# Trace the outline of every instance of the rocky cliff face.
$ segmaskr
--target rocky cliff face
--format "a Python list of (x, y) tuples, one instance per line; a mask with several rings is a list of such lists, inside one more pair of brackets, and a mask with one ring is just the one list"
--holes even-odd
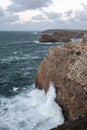
[(46, 34), (42, 34), (44, 35), (40, 35), (39, 40), (41, 42), (56, 42), (57, 41), (53, 36)]
[(83, 115), (87, 114), (87, 42), (84, 42), (80, 43), (76, 43), (78, 44), (72, 43), (68, 43), (62, 46), (58, 47), (51, 47), (49, 50), (48, 56), (42, 61), (40, 66), (38, 70), (35, 82), (37, 87), (41, 89), (44, 89), (47, 93), (48, 89), (49, 83), (51, 81), (53, 81), (56, 89), (56, 95), (57, 93), (56, 102), (57, 102), (62, 106), (66, 120), (74, 120), (80, 117), (81, 116), (85, 116)]
[[(70, 30), (64, 31), (64, 30), (54, 31), (54, 32), (50, 33), (50, 30), (49, 33), (47, 33), (45, 32), (45, 33), (43, 33), (40, 35), (39, 40), (40, 42), (70, 42), (71, 41), (71, 38), (83, 38), (84, 32), (79, 32), (79, 31), (70, 31)], [(50, 35), (51, 34), (51, 35)]]

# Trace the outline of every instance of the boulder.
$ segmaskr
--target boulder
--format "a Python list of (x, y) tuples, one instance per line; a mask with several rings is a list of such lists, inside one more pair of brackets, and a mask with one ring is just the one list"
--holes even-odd
[(35, 81), (36, 86), (41, 89), (44, 89), (47, 93), (48, 89), (49, 83), (51, 81), (53, 82), (56, 89), (56, 102), (62, 107), (66, 121), (72, 121), (84, 116), (87, 114), (87, 42), (83, 42), (81, 43), (67, 43), (62, 46), (54, 47), (56, 46), (50, 47), (48, 54), (48, 56), (42, 61), (37, 73)]

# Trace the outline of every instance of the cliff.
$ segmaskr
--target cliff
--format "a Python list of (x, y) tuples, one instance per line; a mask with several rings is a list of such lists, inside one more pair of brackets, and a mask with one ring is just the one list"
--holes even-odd
[(72, 43), (66, 43), (65, 45), (58, 47), (50, 47), (48, 54), (48, 56), (42, 61), (37, 73), (35, 83), (38, 88), (43, 89), (47, 92), (48, 90), (49, 82), (52, 81), (53, 81), (54, 84), (56, 89), (56, 94), (57, 94), (56, 98), (56, 102), (58, 102), (63, 109), (65, 118), (68, 121), (72, 121), (84, 116), (87, 114), (87, 42), (84, 42), (80, 43), (76, 43), (78, 44)]
[(41, 42), (70, 42), (72, 38), (83, 38), (84, 39), (86, 33), (87, 35), (87, 31), (75, 30), (45, 30), (47, 31), (43, 31), (40, 35), (39, 40)]

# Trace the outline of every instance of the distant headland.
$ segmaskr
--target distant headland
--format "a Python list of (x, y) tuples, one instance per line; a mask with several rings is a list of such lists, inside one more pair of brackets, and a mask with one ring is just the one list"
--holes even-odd
[(40, 34), (39, 41), (42, 42), (70, 42), (72, 38), (82, 38), (83, 41), (87, 41), (87, 30), (81, 30), (67, 29), (47, 29), (49, 30), (42, 31)]

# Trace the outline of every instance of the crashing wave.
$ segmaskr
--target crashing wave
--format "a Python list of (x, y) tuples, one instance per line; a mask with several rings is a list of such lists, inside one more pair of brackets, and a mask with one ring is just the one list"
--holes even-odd
[(11, 99), (5, 98), (4, 97), (0, 99), (0, 130), (2, 129), (15, 130), (50, 130), (52, 128), (56, 127), (60, 125), (64, 122), (64, 119), (61, 108), (60, 107), (55, 101), (56, 93), (55, 94), (55, 89), (52, 83), (51, 83), (48, 90), (47, 95), (44, 90), (40, 90), (36, 88), (30, 91), (31, 92), (27, 91), (25, 94), (23, 93), (12, 98)]

